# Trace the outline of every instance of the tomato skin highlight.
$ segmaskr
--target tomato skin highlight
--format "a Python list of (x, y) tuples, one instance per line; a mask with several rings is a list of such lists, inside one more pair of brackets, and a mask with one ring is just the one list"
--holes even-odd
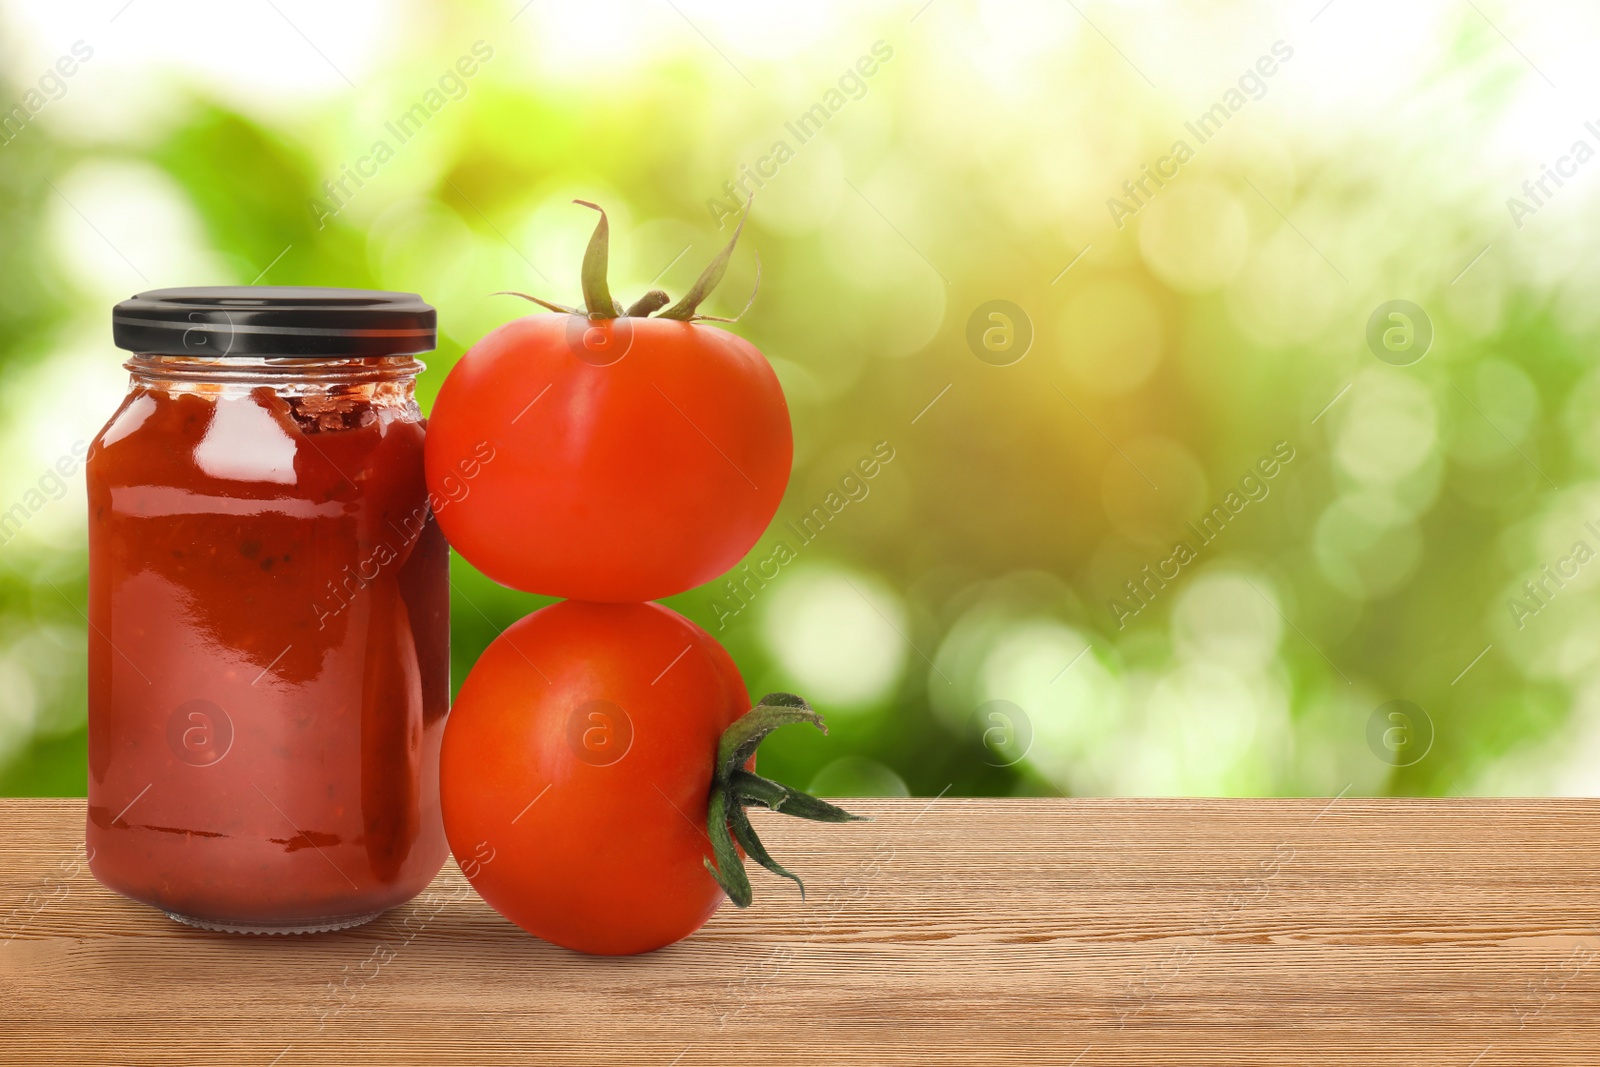
[[(425, 458), (429, 489), (448, 503), (436, 513), (451, 546), (492, 580), (527, 592), (589, 601), (639, 602), (671, 596), (712, 580), (735, 566), (768, 527), (787, 486), (794, 451), (787, 404), (772, 366), (753, 345), (732, 333), (704, 325), (657, 318), (629, 317), (596, 321), (559, 314), (537, 314), (495, 329), (464, 356), (441, 387), (429, 421)], [(492, 462), (473, 464), (486, 440), (495, 449)]]
[(495, 910), (536, 937), (593, 955), (649, 952), (684, 938), (702, 926), (726, 896), (701, 861), (713, 853), (705, 827), (718, 738), (751, 707), (748, 693), (730, 656), (712, 637), (675, 612), (656, 604), (602, 604), (567, 601), (539, 610), (512, 625), (488, 647), (465, 680), (445, 727), (440, 770), (442, 808), (448, 842), (474, 887)]

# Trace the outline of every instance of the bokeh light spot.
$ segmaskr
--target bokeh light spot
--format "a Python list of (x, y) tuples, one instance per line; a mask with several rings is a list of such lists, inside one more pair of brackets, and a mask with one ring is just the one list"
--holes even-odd
[(788, 576), (767, 593), (762, 618), (762, 633), (771, 654), (813, 704), (858, 707), (883, 699), (898, 680), (905, 664), (907, 619), (899, 598), (879, 581), (842, 568), (813, 565)]

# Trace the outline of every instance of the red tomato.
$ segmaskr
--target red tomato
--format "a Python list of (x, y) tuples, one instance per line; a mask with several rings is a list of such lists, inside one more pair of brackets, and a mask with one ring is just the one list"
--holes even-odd
[[(838, 808), (753, 775), (753, 749), (770, 730), (789, 722), (822, 723), (800, 699), (773, 693), (755, 710), (728, 652), (697, 626), (661, 605), (565, 602), (536, 611), (508, 628), (480, 657), (463, 685), (445, 726), (440, 768), (441, 802), (447, 838), (468, 879), (491, 907), (535, 936), (578, 951), (601, 954), (645, 953), (689, 936), (707, 920), (724, 898), (724, 884), (742, 907), (750, 902), (750, 886), (733, 839), (767, 868), (799, 882), (767, 855), (742, 812), (749, 803), (824, 822), (855, 818)], [(714, 812), (726, 815), (715, 840), (708, 830)]]
[(485, 900), (508, 919), (544, 940), (589, 953), (640, 953), (674, 942), (698, 929), (719, 905), (724, 893), (701, 860), (712, 852), (706, 828), (708, 795), (719, 736), (751, 706), (744, 685), (726, 650), (692, 623), (658, 604), (612, 605), (566, 602), (537, 611), (512, 626), (486, 650), (465, 680), (447, 723), (441, 759), (441, 793), (448, 840)]
[[(678, 306), (648, 317), (668, 297), (654, 291), (624, 313), (604, 286), (604, 221), (584, 265), (589, 314), (535, 314), (496, 329), (465, 354), (443, 384), (431, 414), (426, 441), (426, 470), (440, 525), (452, 545), (479, 570), (502, 584), (533, 593), (593, 601), (637, 602), (671, 596), (713, 579), (736, 565), (766, 529), (786, 489), (794, 451), (787, 405), (772, 366), (752, 344), (722, 329), (684, 320), (725, 268), (731, 244)], [(494, 459), (478, 465), (487, 441)]]

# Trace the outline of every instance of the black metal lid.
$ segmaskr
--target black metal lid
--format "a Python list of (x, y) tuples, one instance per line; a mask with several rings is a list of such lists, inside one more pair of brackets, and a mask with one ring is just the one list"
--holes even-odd
[(365, 290), (311, 287), (240, 286), (162, 289), (141, 293), (116, 305), (113, 314), (113, 335), (116, 346), (136, 353), (217, 357), (248, 356), (367, 357), (424, 352), (436, 348), (436, 311), (416, 294)]

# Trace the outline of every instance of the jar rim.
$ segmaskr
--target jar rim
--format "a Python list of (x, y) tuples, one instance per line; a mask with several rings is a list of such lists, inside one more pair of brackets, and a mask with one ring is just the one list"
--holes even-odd
[(225, 357), (155, 353), (135, 353), (122, 364), (135, 377), (149, 381), (198, 381), (223, 383), (282, 384), (298, 382), (338, 384), (412, 380), (426, 368), (426, 364), (411, 354), (354, 357), (283, 355), (238, 355)]

